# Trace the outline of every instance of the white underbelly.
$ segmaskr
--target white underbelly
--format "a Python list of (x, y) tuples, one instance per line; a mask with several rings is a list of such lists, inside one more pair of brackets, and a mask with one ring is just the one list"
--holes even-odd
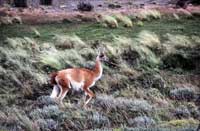
[(82, 90), (84, 83), (85, 82), (82, 82), (70, 81), (71, 87), (72, 88), (75, 90), (80, 91), (78, 90)]

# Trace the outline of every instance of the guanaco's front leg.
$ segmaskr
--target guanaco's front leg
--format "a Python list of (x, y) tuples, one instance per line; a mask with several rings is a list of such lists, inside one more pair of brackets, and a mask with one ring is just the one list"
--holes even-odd
[(90, 99), (86, 100), (87, 99), (87, 95), (84, 103), (84, 109), (85, 107), (86, 109), (87, 105), (95, 95), (94, 94), (89, 88), (90, 87), (85, 87), (84, 89), (85, 93), (90, 97), (88, 98)]

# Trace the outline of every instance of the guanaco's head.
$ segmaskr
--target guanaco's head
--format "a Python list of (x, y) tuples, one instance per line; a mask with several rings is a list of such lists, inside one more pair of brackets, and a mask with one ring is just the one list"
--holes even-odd
[(108, 61), (108, 58), (105, 53), (105, 48), (99, 48), (98, 50), (98, 54), (97, 59), (99, 59), (101, 61)]

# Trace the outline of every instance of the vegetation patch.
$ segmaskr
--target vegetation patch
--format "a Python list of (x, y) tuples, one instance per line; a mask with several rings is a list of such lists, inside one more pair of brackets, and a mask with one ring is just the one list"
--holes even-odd
[[(123, 26), (126, 22), (130, 24), (129, 16), (119, 16), (119, 19), (113, 15), (107, 15), (96, 16), (99, 22), (88, 21), (80, 22), (51, 23), (36, 25), (18, 24), (6, 25), (0, 26), (0, 78), (1, 87), (0, 94), (1, 101), (0, 120), (1, 130), (12, 130), (87, 130), (106, 127), (106, 128), (119, 130), (123, 129), (132, 130), (148, 130), (144, 127), (148, 127), (151, 130), (178, 130), (178, 128), (185, 130), (194, 130), (196, 126), (199, 113), (198, 108), (193, 101), (199, 98), (195, 95), (199, 88), (193, 88), (193, 86), (172, 88), (173, 85), (186, 84), (190, 84), (198, 87), (199, 55), (199, 17), (193, 17), (193, 20), (181, 16), (179, 20), (169, 17), (161, 17), (157, 11), (148, 16), (146, 11), (144, 17), (150, 20), (146, 21), (136, 20), (131, 28), (126, 28)], [(97, 47), (104, 46), (110, 62), (103, 64), (104, 71), (102, 77), (91, 90), (98, 96), (89, 103), (89, 109), (85, 110), (82, 106), (84, 94), (70, 91), (64, 100), (64, 108), (62, 108), (53, 100), (49, 96), (52, 90), (48, 80), (48, 75), (52, 72), (71, 67), (85, 67), (89, 69), (93, 68), (97, 54)], [(180, 67), (182, 71), (180, 75), (176, 72)], [(109, 28), (101, 26), (105, 23)], [(193, 125), (188, 129), (184, 124), (187, 126)], [(191, 75), (191, 81), (187, 80)], [(138, 128), (135, 126), (143, 126)], [(174, 74), (176, 77), (174, 81)]]

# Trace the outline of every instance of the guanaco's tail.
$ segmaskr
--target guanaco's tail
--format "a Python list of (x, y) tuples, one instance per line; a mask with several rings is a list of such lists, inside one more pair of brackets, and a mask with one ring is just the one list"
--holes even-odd
[(55, 79), (58, 73), (56, 72), (52, 72), (54, 73), (51, 73), (50, 77), (50, 81), (51, 85), (56, 85), (57, 83)]

